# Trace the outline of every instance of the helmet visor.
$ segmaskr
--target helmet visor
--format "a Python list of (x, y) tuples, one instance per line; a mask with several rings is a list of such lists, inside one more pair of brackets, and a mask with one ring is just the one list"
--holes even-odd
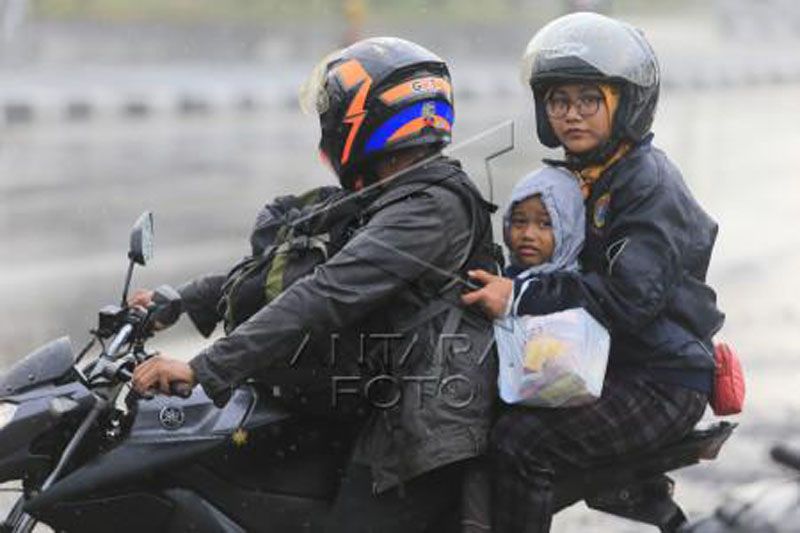
[(605, 77), (621, 79), (642, 87), (650, 87), (659, 83), (659, 73), (657, 59), (651, 47), (640, 30), (626, 23), (594, 13), (577, 13), (556, 19), (537, 32), (528, 45), (522, 59), (521, 76), (526, 86), (540, 76), (558, 74), (558, 66), (565, 60), (578, 60), (595, 69)]

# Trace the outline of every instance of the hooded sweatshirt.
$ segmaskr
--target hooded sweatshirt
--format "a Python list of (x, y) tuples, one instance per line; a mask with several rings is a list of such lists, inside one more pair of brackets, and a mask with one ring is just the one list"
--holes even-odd
[(560, 271), (576, 272), (579, 268), (578, 257), (584, 244), (585, 226), (585, 211), (582, 194), (577, 178), (565, 169), (547, 166), (531, 173), (516, 184), (511, 193), (511, 200), (503, 218), (503, 229), (505, 243), (511, 250), (510, 235), (511, 217), (514, 208), (517, 204), (534, 196), (539, 196), (551, 219), (555, 247), (550, 261), (531, 267), (526, 267), (515, 262), (515, 255), (510, 253), (510, 264), (505, 274), (520, 281), (534, 276)]

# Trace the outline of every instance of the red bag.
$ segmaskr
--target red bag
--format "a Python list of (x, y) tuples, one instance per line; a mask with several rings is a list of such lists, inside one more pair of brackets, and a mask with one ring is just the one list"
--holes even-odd
[(745, 394), (745, 384), (743, 371), (737, 355), (727, 343), (717, 343), (714, 350), (716, 369), (712, 396), (709, 402), (715, 415), (722, 416), (737, 414), (742, 411)]

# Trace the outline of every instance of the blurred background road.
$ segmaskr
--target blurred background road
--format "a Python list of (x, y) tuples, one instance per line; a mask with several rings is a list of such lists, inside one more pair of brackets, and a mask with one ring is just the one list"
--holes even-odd
[[(766, 459), (770, 444), (798, 435), (800, 355), (797, 333), (800, 322), (800, 71), (800, 5), (787, 0), (546, 2), (539, 0), (276, 1), (215, 0), (0, 0), (0, 355), (1, 368), (51, 338), (67, 334), (79, 345), (101, 305), (117, 301), (125, 268), (128, 228), (143, 209), (156, 212), (155, 260), (135, 278), (136, 285), (177, 284), (195, 274), (226, 268), (246, 252), (248, 231), (258, 208), (274, 196), (336, 181), (315, 156), (318, 130), (315, 118), (302, 115), (296, 103), (297, 87), (319, 58), (356, 36), (395, 35), (419, 42), (451, 62), (456, 99), (456, 150), (477, 182), (502, 206), (513, 183), (548, 154), (533, 136), (531, 102), (517, 75), (518, 59), (532, 34), (550, 19), (573, 8), (594, 7), (643, 28), (662, 61), (664, 85), (655, 127), (656, 141), (682, 169), (690, 187), (721, 227), (709, 278), (729, 319), (721, 335), (735, 344), (747, 369), (748, 411), (736, 420), (742, 424), (717, 461), (678, 473), (678, 497), (694, 518), (708, 512), (735, 484), (782, 473)], [(556, 517), (555, 531), (644, 531), (648, 529), (586, 510), (581, 504)], [(516, 150), (493, 162), (491, 189), (483, 163), (485, 156), (510, 137), (508, 127), (473, 142), (465, 142), (506, 120), (513, 120)], [(159, 338), (163, 350), (188, 357), (200, 344), (185, 324)]]

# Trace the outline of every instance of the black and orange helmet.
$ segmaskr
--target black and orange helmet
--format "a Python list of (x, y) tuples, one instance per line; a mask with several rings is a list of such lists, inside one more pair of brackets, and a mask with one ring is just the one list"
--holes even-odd
[(301, 104), (306, 111), (315, 111), (319, 116), (321, 128), (320, 152), (338, 175), (343, 186), (350, 188), (355, 176), (368, 171), (370, 163), (389, 152), (411, 147), (429, 145), (441, 148), (450, 142), (454, 116), (452, 91), (448, 69), (443, 60), (423, 47), (403, 39), (382, 37), (362, 40), (325, 58), (315, 70), (301, 90)]

